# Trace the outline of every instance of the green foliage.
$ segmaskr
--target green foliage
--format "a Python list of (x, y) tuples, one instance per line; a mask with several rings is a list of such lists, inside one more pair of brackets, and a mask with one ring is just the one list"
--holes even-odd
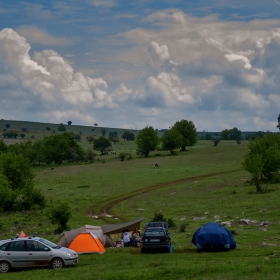
[(51, 135), (47, 137), (43, 140), (42, 152), (42, 156), (45, 162), (49, 164), (53, 162), (60, 165), (64, 161), (68, 161), (70, 162), (83, 160), (84, 156), (84, 152), (82, 148), (78, 144), (73, 134), (69, 132), (65, 132), (58, 135)]
[(248, 150), (243, 159), (242, 165), (245, 170), (251, 173), (253, 181), (255, 182), (257, 191), (261, 191), (261, 189), (259, 181), (275, 182), (279, 182), (280, 158), (280, 137), (275, 134), (267, 134), (262, 138), (258, 138), (249, 142), (248, 146)]
[(221, 140), (220, 141), (220, 137), (214, 137), (216, 138), (212, 138), (212, 143), (213, 141), (215, 148)]
[(6, 138), (17, 138), (18, 134), (17, 132), (11, 131), (7, 131), (3, 133), (3, 137)]
[(56, 233), (62, 232), (64, 230), (68, 229), (67, 223), (71, 217), (72, 216), (72, 212), (70, 207), (68, 203), (59, 200), (55, 202), (51, 202), (47, 209), (46, 210), (46, 215), (50, 220), (52, 224), (58, 224), (58, 228), (56, 231)]
[(57, 129), (58, 131), (62, 132), (66, 131), (66, 128), (64, 124), (62, 123), (60, 123)]
[(278, 116), (277, 122), (278, 120), (278, 123), (276, 127), (280, 130), (280, 113)]
[(186, 228), (186, 224), (180, 224), (179, 232), (185, 232)]
[(181, 146), (181, 150), (184, 151), (186, 150), (186, 146), (194, 146), (197, 142), (197, 134), (195, 126), (193, 122), (192, 121), (182, 120), (181, 121), (177, 121), (173, 126), (173, 129), (175, 129), (179, 131), (182, 134), (183, 138), (183, 143)]
[(171, 228), (175, 228), (176, 226), (176, 224), (172, 218), (168, 218), (167, 223), (168, 223), (168, 227)]
[(50, 127), (46, 127), (46, 129), (48, 132), (52, 129)]
[(118, 142), (119, 144), (119, 138), (116, 136), (109, 136), (108, 139), (110, 141), (114, 143), (114, 144)]
[(6, 128), (9, 129), (11, 125), (10, 124), (6, 124)]
[(28, 159), (24, 158), (22, 154), (17, 155), (14, 153), (9, 152), (4, 154), (0, 155), (0, 182), (1, 180), (0, 189), (0, 208), (2, 211), (15, 210), (19, 211), (23, 210), (27, 210), (31, 209), (35, 207), (39, 208), (43, 208), (45, 205), (45, 199), (40, 190), (34, 188), (34, 175), (30, 167)]
[(92, 136), (87, 136), (87, 140), (90, 144), (94, 141), (94, 137)]
[(69, 121), (67, 122), (69, 126), (70, 125), (72, 124), (72, 121)]
[(118, 155), (118, 159), (119, 157), (121, 161), (124, 161), (127, 155), (127, 153), (123, 153), (125, 152), (121, 153)]
[(94, 158), (96, 157), (96, 153), (94, 153), (92, 149), (88, 149), (85, 154), (85, 159), (89, 161), (90, 163), (94, 162)]
[(104, 128), (102, 128), (101, 131), (103, 137), (105, 137), (106, 133), (106, 129)]
[(118, 132), (116, 131), (112, 132), (109, 132), (109, 137), (118, 137)]
[(146, 157), (148, 157), (150, 152), (156, 150), (157, 147), (159, 143), (159, 139), (156, 131), (150, 126), (151, 127), (146, 127), (140, 131), (137, 137), (136, 141), (137, 149), (137, 153)]
[(26, 136), (25, 135), (24, 133), (21, 133), (20, 136), (22, 139)]
[(1, 139), (0, 141), (0, 154), (5, 153), (8, 151), (8, 147)]
[(239, 129), (235, 127), (233, 128), (228, 130), (228, 129), (223, 130), (221, 133), (221, 139), (224, 140), (237, 140), (242, 138), (242, 134), (240, 130), (237, 130)]
[(159, 222), (157, 221), (162, 222), (166, 222), (166, 219), (164, 219), (163, 214), (160, 212), (155, 212), (154, 214), (154, 218), (150, 221), (153, 222)]
[(177, 130), (175, 129), (171, 129), (164, 134), (161, 139), (162, 144), (161, 148), (163, 149), (161, 150), (168, 150), (172, 155), (174, 152), (174, 150), (180, 148), (183, 144), (184, 139), (183, 138), (182, 134)]
[(95, 140), (94, 141), (93, 146), (94, 150), (100, 151), (102, 155), (104, 155), (104, 151), (110, 148), (111, 148), (111, 144), (109, 140), (106, 138), (102, 136), (100, 137)]

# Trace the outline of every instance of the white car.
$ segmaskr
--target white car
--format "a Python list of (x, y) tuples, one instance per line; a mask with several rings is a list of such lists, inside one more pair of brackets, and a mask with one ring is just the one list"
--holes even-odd
[(23, 238), (13, 238), (8, 240), (4, 240), (0, 241), (0, 272), (4, 273), (9, 271), (13, 268), (18, 268), (39, 267), (43, 266), (50, 267), (54, 269), (63, 268), (61, 267), (74, 265), (78, 263), (78, 254), (74, 251), (64, 247), (59, 246), (45, 239), (38, 237), (27, 237)]

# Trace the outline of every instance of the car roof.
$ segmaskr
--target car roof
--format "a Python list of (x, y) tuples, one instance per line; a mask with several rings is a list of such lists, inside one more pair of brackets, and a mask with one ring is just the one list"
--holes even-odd
[(0, 244), (3, 243), (9, 242), (11, 241), (26, 240), (32, 240), (30, 239), (35, 240), (40, 240), (40, 237), (32, 236), (30, 237), (20, 237), (22, 238), (18, 237), (15, 237), (10, 239), (2, 240), (1, 239)]

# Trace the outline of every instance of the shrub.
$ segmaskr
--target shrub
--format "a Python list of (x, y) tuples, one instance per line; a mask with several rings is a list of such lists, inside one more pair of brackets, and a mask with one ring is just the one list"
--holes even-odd
[(181, 232), (185, 232), (186, 226), (185, 224), (180, 224), (179, 232), (180, 231)]

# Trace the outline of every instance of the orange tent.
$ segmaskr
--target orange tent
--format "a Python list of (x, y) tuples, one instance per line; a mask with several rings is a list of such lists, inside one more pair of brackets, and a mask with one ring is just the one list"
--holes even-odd
[(26, 235), (22, 230), (18, 236), (20, 238), (24, 237), (28, 237), (27, 233)]
[(103, 254), (105, 251), (105, 249), (103, 245), (99, 239), (96, 235), (90, 232), (81, 232), (76, 236), (68, 247), (68, 248), (73, 250), (77, 252), (78, 254), (95, 253)]

